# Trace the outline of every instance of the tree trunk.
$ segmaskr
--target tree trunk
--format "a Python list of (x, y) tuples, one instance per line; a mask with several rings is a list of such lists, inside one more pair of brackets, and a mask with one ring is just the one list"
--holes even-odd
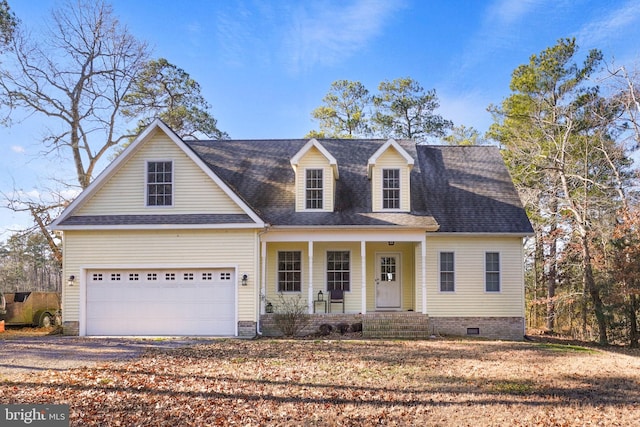
[(557, 277), (557, 242), (556, 237), (557, 223), (555, 213), (557, 210), (557, 198), (552, 203), (551, 209), (554, 214), (552, 218), (552, 222), (550, 226), (549, 237), (548, 273), (547, 282), (547, 296), (548, 300), (547, 307), (547, 322), (546, 327), (549, 332), (553, 332), (555, 328), (556, 309), (555, 304), (555, 300)]
[(606, 319), (604, 311), (604, 305), (601, 299), (599, 290), (595, 283), (595, 280), (593, 274), (592, 265), (589, 247), (588, 233), (582, 233), (582, 240), (583, 264), (583, 278), (585, 287), (588, 292), (592, 302), (598, 326), (599, 342), (602, 346), (608, 344)]
[(542, 230), (537, 227), (536, 226), (534, 259), (534, 294), (532, 298), (532, 306), (534, 319), (531, 323), (531, 327), (538, 328), (540, 327), (539, 310), (539, 305), (537, 301), (540, 292), (544, 287), (544, 255), (542, 234)]
[(629, 300), (628, 308), (629, 334), (629, 344), (630, 348), (639, 348), (639, 336), (637, 316), (638, 304), (637, 298), (635, 294), (631, 294)]

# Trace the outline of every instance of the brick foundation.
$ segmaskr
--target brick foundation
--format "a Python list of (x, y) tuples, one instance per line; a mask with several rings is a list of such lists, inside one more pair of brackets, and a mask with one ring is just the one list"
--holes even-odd
[(430, 317), (430, 326), (433, 334), (440, 335), (465, 336), (477, 336), (492, 339), (515, 340), (522, 340), (524, 336), (525, 324), (524, 318), (520, 317)]
[(79, 322), (77, 321), (64, 321), (62, 327), (63, 325), (63, 335), (78, 336), (79, 334)]
[[(363, 337), (374, 338), (427, 338), (429, 334), (428, 316), (417, 313), (405, 312), (388, 313), (347, 314), (339, 313), (315, 314), (310, 316), (309, 322), (298, 335), (304, 336), (318, 333), (320, 326), (324, 324), (331, 325), (336, 331), (338, 325), (343, 324), (350, 325), (361, 324)], [(261, 315), (261, 327), (263, 336), (282, 336), (282, 332), (277, 328), (274, 314)]]
[(256, 321), (238, 321), (238, 336), (244, 338), (252, 338), (256, 336)]
[[(427, 338), (432, 335), (473, 336), (491, 339), (514, 340), (522, 340), (524, 336), (524, 318), (518, 317), (430, 317), (419, 313), (407, 312), (395, 312), (385, 313), (377, 312), (364, 314), (347, 314), (335, 313), (311, 315), (309, 323), (301, 332), (301, 336), (309, 335), (317, 333), (321, 324), (328, 324), (334, 327), (342, 323), (350, 325), (361, 322), (363, 337), (372, 338)], [(283, 336), (276, 326), (273, 314), (261, 315), (261, 331), (263, 336)]]
[(364, 316), (363, 323), (363, 337), (372, 338), (427, 338), (430, 336), (429, 327), (430, 320), (428, 316), (420, 313), (410, 312), (395, 312), (383, 313), (379, 312), (377, 313), (368, 313)]
[[(309, 335), (317, 333), (321, 324), (328, 324), (334, 327), (339, 324), (351, 325), (355, 323), (362, 323), (363, 337), (376, 338), (426, 338), (430, 335), (475, 336), (492, 339), (515, 340), (523, 340), (525, 320), (520, 317), (429, 317), (418, 313), (402, 312), (389, 313), (346, 314), (338, 313), (316, 314), (311, 315), (309, 324), (303, 329), (300, 335)], [(261, 316), (261, 331), (264, 336), (281, 336), (282, 334), (276, 326), (273, 314), (266, 314)], [(256, 336), (256, 321), (238, 321), (238, 336), (248, 338)], [(79, 336), (79, 321), (64, 321), (63, 326), (63, 335)]]
[[(325, 314), (318, 314), (310, 315), (309, 322), (298, 335), (302, 336), (311, 335), (318, 332), (320, 325), (325, 324), (329, 324), (335, 327), (337, 324), (347, 324), (349, 325), (362, 322), (362, 314), (327, 313)], [(276, 326), (274, 314), (265, 314), (261, 316), (261, 331), (263, 336), (277, 337), (284, 335)]]

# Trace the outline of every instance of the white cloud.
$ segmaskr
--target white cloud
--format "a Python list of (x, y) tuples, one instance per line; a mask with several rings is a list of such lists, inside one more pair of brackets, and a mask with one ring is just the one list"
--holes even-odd
[(310, 2), (304, 3), (292, 14), (289, 28), (285, 36), (286, 52), (291, 70), (295, 72), (319, 65), (329, 65), (337, 63), (347, 58), (366, 47), (371, 41), (381, 34), (392, 13), (404, 7), (403, 3), (395, 1), (375, 0), (357, 0), (352, 2)]
[(516, 24), (522, 19), (527, 17), (525, 16), (541, 2), (537, 0), (519, 0), (515, 1), (511, 0), (500, 0), (490, 6), (487, 11), (486, 20), (489, 25), (498, 25), (502, 26)]
[(390, 15), (404, 7), (405, 0), (326, 0), (313, 2), (285, 2), (239, 1), (228, 7), (218, 10), (216, 16), (216, 35), (219, 57), (226, 65), (237, 67), (252, 67), (259, 68), (279, 60), (290, 71), (295, 72), (321, 65), (335, 64), (347, 58), (366, 47), (371, 41), (381, 34), (386, 24), (390, 22)]
[(14, 146), (11, 146), (11, 150), (15, 153), (21, 154), (26, 152), (24, 151), (26, 151), (24, 147), (16, 145), (12, 145)]
[(70, 201), (74, 199), (79, 195), (81, 191), (78, 189), (69, 189), (65, 190), (60, 191), (60, 197), (64, 199), (64, 200), (68, 200)]
[[(621, 7), (607, 8), (609, 13), (598, 15), (598, 19), (594, 20), (583, 25), (576, 35), (579, 43), (589, 46), (597, 46), (613, 38), (624, 37), (630, 36), (627, 30), (637, 28), (640, 23), (640, 3), (636, 0), (631, 0)], [(629, 39), (630, 44), (634, 43), (630, 37)]]

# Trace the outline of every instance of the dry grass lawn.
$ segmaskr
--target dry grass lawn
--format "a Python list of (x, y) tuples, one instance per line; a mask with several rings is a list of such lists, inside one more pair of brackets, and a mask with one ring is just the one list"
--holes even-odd
[(231, 339), (179, 349), (154, 350), (135, 360), (108, 363), (94, 368), (39, 372), (23, 375), (0, 384), (0, 403), (62, 403), (70, 405), (71, 426), (116, 426), (147, 425), (151, 426), (260, 425), (334, 425), (525, 426), (640, 425), (640, 353), (545, 343), (466, 340), (396, 341), (357, 340), (239, 340)]

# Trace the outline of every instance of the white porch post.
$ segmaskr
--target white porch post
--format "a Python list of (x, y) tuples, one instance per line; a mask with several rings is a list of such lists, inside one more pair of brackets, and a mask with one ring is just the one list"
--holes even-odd
[(314, 295), (313, 280), (313, 241), (308, 241), (308, 283), (309, 281), (308, 290), (308, 310), (309, 314), (313, 314)]
[(265, 314), (265, 306), (264, 302), (266, 301), (266, 259), (267, 255), (266, 242), (262, 240), (261, 245), (261, 253), (260, 266), (261, 270), (260, 287), (260, 293), (259, 300), (260, 314)]
[(366, 315), (366, 303), (367, 299), (366, 286), (367, 281), (366, 280), (366, 242), (361, 240), (361, 251), (360, 249), (361, 255), (361, 313)]
[(422, 290), (422, 296), (421, 300), (422, 308), (422, 314), (427, 314), (427, 297), (426, 274), (426, 235), (421, 242), (421, 272), (422, 278), (421, 282)]

